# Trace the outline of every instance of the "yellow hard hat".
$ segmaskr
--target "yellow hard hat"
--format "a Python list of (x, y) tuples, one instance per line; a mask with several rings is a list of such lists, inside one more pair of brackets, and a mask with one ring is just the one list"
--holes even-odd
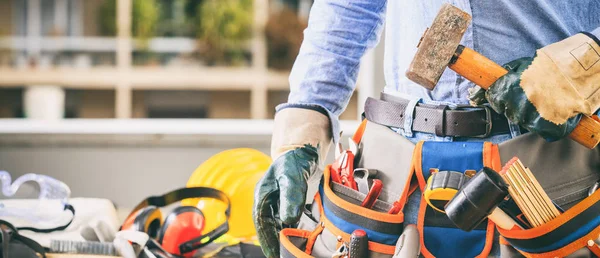
[[(231, 202), (231, 213), (229, 221), (229, 235), (235, 238), (245, 239), (249, 239), (256, 235), (256, 233), (252, 219), (252, 208), (254, 197), (254, 188), (260, 179), (267, 170), (271, 163), (271, 158), (260, 151), (248, 148), (240, 148), (223, 151), (213, 156), (200, 165), (193, 173), (190, 177), (187, 183), (187, 187), (194, 187), (199, 186), (216, 188), (227, 194)], [(206, 198), (202, 199), (187, 199), (182, 201), (182, 205), (195, 206), (201, 209), (206, 217), (206, 221), (205, 232), (209, 232), (225, 221), (224, 211), (226, 207), (225, 204), (213, 199)]]

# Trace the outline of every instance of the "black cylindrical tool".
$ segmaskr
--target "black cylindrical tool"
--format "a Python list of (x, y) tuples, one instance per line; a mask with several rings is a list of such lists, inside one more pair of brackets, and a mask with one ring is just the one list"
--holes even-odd
[(460, 228), (466, 231), (470, 231), (487, 218), (503, 200), (508, 194), (508, 186), (501, 176), (492, 169), (486, 167), (470, 179), (456, 194), (453, 199), (449, 201), (445, 208), (446, 215)]
[(351, 235), (349, 246), (349, 258), (357, 258), (368, 257), (368, 238), (366, 232), (363, 230), (358, 229), (353, 231)]

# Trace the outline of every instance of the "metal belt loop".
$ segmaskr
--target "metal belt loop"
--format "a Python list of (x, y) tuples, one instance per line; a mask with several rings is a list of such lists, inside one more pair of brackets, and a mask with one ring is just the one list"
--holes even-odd
[(446, 105), (439, 105), (435, 108), (439, 111), (437, 112), (441, 112), (441, 117), (439, 123), (435, 124), (435, 135), (438, 136), (442, 137), (446, 137), (446, 109), (447, 111), (449, 107)]
[(404, 118), (403, 135), (406, 137), (413, 137), (413, 129), (412, 131), (413, 126), (415, 107), (416, 109), (417, 104), (422, 102), (422, 98), (412, 98), (407, 105), (405, 110), (404, 113)]

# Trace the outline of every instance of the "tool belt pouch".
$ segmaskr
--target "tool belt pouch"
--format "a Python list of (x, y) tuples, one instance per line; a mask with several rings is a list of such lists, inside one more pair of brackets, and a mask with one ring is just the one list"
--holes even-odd
[(361, 229), (366, 232), (369, 240), (368, 245), (370, 257), (393, 257), (396, 242), (403, 231), (403, 214), (387, 214), (387, 210), (393, 205), (377, 200), (372, 210), (360, 206), (360, 194), (354, 190), (330, 181), (330, 166), (326, 166), (318, 192), (315, 196), (313, 204), (308, 206), (301, 219), (300, 226), (296, 229), (292, 228), (284, 229), (280, 232), (281, 257), (330, 257), (338, 251), (342, 245), (348, 246), (351, 234), (354, 230)]
[(565, 210), (560, 216), (546, 224), (532, 229), (524, 230), (519, 229), (507, 230), (498, 230), (501, 235), (500, 242), (501, 257), (566, 257), (600, 257), (596, 245), (592, 244), (589, 240), (597, 241), (599, 235), (598, 224), (600, 211), (598, 191), (588, 197), (588, 190), (600, 177), (600, 148), (590, 150), (569, 139), (565, 139), (555, 142), (549, 143), (537, 135), (531, 134), (526, 134), (499, 144), (500, 155), (503, 164), (516, 155), (530, 169), (545, 191), (556, 204)]
[[(396, 243), (403, 230), (404, 216), (402, 212), (395, 214), (387, 214), (393, 204), (378, 199), (371, 210), (361, 206), (361, 202), (365, 198), (365, 194), (332, 181), (331, 176), (332, 170), (329, 164), (324, 170), (319, 187), (312, 204), (307, 205), (297, 228), (285, 228), (280, 233), (280, 257), (331, 257), (341, 253), (344, 245), (348, 246), (351, 234), (355, 230), (360, 229), (366, 232), (368, 239), (369, 258), (377, 257), (388, 258), (393, 256)], [(372, 132), (381, 132), (382, 127), (378, 125), (368, 125), (365, 120), (353, 138), (357, 142), (361, 141), (365, 127), (371, 126), (370, 137), (375, 136)], [(402, 171), (401, 175), (406, 182), (406, 172)], [(393, 136), (402, 137), (390, 131)], [(408, 147), (412, 150), (413, 144)], [(362, 161), (356, 163), (362, 164)]]
[[(595, 257), (600, 257), (600, 248), (596, 242), (600, 234), (600, 191), (596, 192), (546, 224), (530, 229), (525, 230), (518, 228), (508, 230), (497, 228), (502, 237), (500, 241), (502, 245), (510, 245), (526, 257), (564, 257), (575, 253), (576, 252), (581, 253), (580, 249), (585, 248), (589, 249)], [(582, 254), (584, 257), (589, 255)]]
[(464, 172), (468, 170), (480, 171), (484, 166), (496, 169), (501, 169), (500, 158), (498, 152), (498, 146), (487, 142), (420, 142), (416, 145), (413, 157), (412, 173), (414, 177), (413, 184), (417, 184), (421, 191), (416, 191), (420, 196), (420, 200), (417, 224), (420, 236), (421, 248), (421, 254), (425, 257), (487, 257), (490, 253), (494, 236), (494, 224), (490, 221), (484, 221), (475, 229), (469, 232), (464, 231), (456, 227), (443, 212), (437, 211), (429, 206), (421, 193), (425, 190), (427, 180), (431, 175), (431, 170)]

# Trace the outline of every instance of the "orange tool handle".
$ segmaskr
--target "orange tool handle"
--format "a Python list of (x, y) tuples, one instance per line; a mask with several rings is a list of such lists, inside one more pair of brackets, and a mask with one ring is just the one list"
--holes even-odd
[[(508, 72), (508, 71), (501, 66), (470, 48), (460, 45), (457, 49), (448, 67), (465, 78), (486, 90), (497, 80)], [(589, 116), (584, 115), (576, 127), (568, 137), (588, 148), (593, 150), (600, 142), (600, 122)]]

